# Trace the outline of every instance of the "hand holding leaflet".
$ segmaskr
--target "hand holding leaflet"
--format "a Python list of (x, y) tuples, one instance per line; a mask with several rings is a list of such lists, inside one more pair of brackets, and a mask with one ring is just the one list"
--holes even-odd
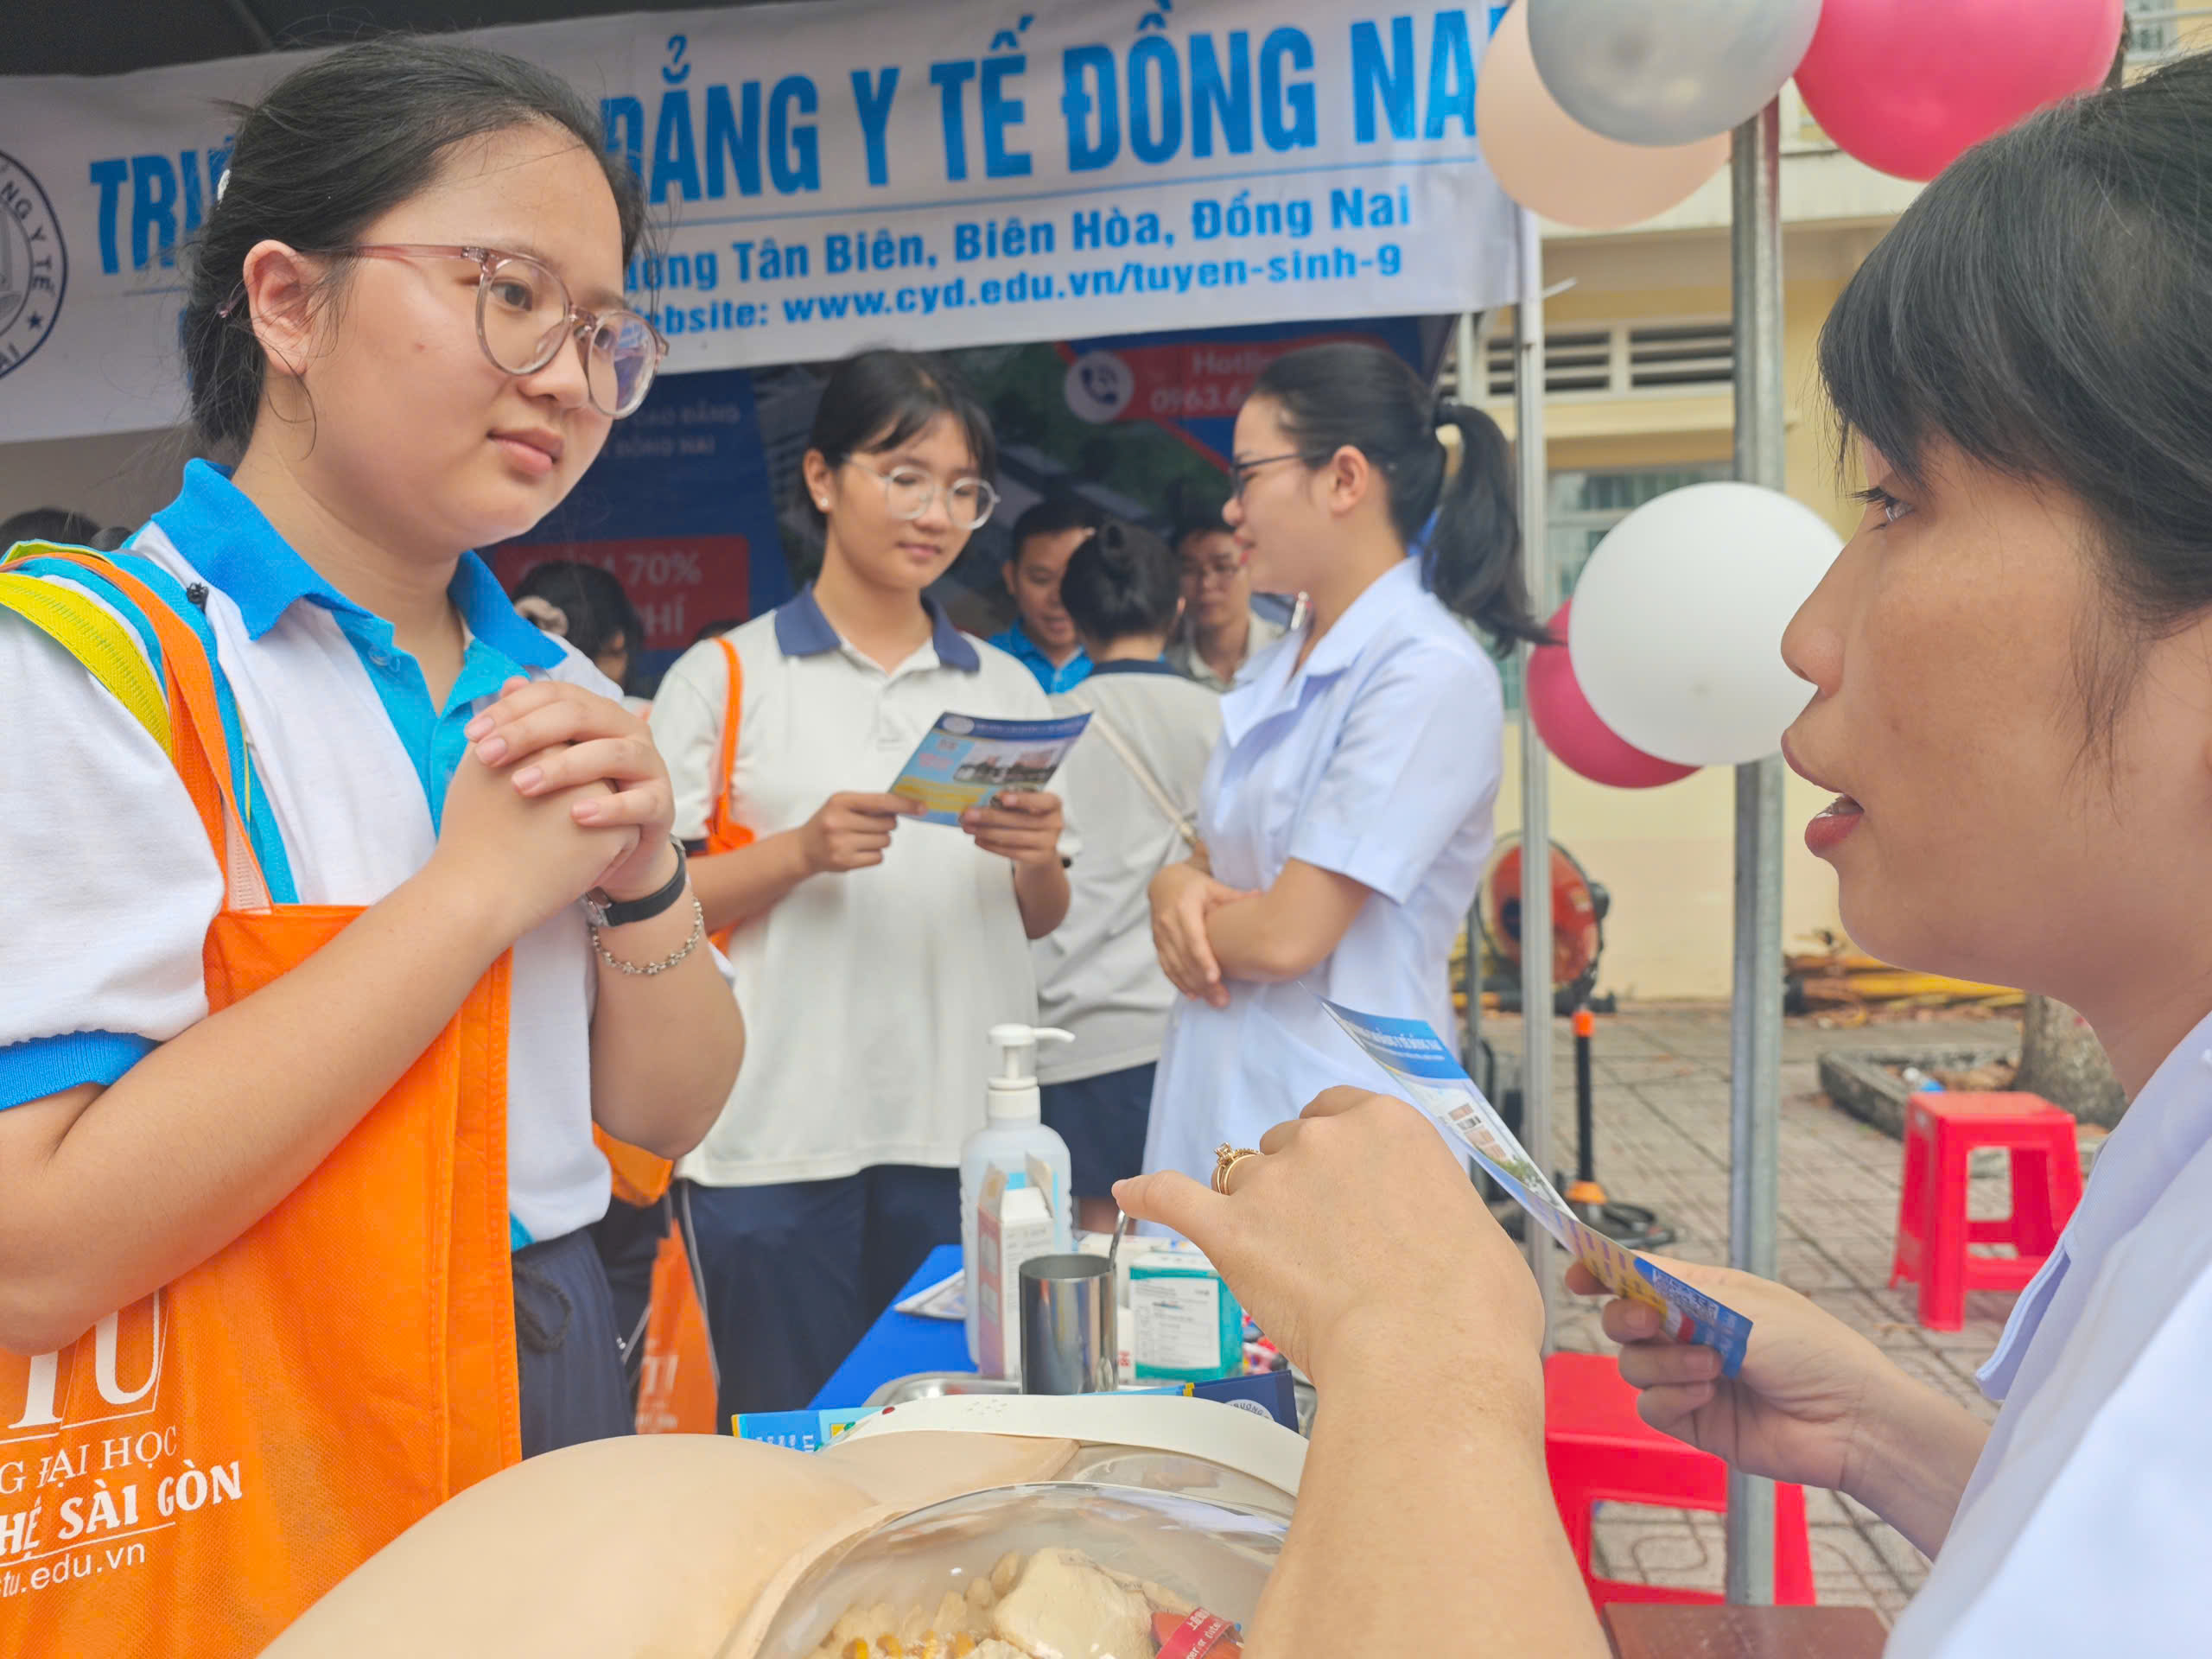
[(1089, 714), (1041, 721), (993, 720), (949, 712), (940, 716), (889, 787), (889, 793), (918, 801), (925, 809), (921, 821), (954, 825), (968, 810), (988, 805), (1001, 791), (1042, 791), (1090, 721)]
[(1741, 1370), (1751, 1321), (1589, 1227), (1564, 1202), (1434, 1031), (1424, 1022), (1365, 1014), (1323, 1001), (1332, 1018), (1414, 1103), (1448, 1126), (1513, 1198), (1614, 1294), (1638, 1300), (1662, 1312), (1664, 1334), (1675, 1341), (1711, 1346), (1721, 1355), (1724, 1374), (1733, 1377)]

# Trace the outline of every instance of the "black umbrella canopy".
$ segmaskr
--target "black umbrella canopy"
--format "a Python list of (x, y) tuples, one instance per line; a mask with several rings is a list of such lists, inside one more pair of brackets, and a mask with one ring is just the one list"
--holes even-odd
[[(104, 75), (166, 65), (342, 43), (368, 33), (412, 29), (443, 31), (574, 19), (654, 9), (631, 0), (375, 0), (334, 6), (329, 0), (0, 0), (0, 75)], [(721, 10), (760, 0), (724, 0)]]

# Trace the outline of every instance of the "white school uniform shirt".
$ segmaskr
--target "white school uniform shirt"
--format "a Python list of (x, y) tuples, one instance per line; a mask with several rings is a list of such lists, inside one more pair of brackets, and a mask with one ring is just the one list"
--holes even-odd
[(2212, 1550), (2212, 1017), (2206, 1018), (2163, 1064), (2101, 1151), (2082, 1201), (2047, 1265), (2019, 1298), (1998, 1351), (1980, 1375), (1984, 1391), (2004, 1405), (1928, 1580), (1896, 1625), (1885, 1652), (1892, 1659), (2010, 1659), (2013, 1656), (2212, 1654), (2212, 1613), (2202, 1580)]
[(1150, 929), (1149, 883), (1160, 869), (1189, 855), (1187, 842), (1099, 728), (1109, 721), (1184, 817), (1195, 821), (1206, 768), (1221, 728), (1220, 698), (1162, 662), (1111, 661), (1096, 664), (1078, 690), (1052, 698), (1058, 714), (1094, 711), (1091, 727), (1065, 760), (1054, 785), (1084, 830), (1084, 850), (1070, 870), (1071, 903), (1062, 925), (1032, 947), (1039, 982), (1039, 1023), (1071, 1032), (1073, 1044), (1039, 1046), (1035, 1071), (1041, 1083), (1072, 1083), (1156, 1062), (1177, 994), (1160, 966)]
[[(966, 1135), (983, 1124), (991, 1025), (1035, 1020), (1035, 987), (1009, 861), (982, 850), (958, 827), (906, 820), (897, 825), (881, 865), (810, 878), (735, 931), (728, 951), (749, 1034), (745, 1063), (720, 1119), (680, 1173), (707, 1185), (742, 1186), (838, 1179), (878, 1165), (955, 1167)], [(833, 793), (886, 791), (940, 714), (1045, 720), (1052, 711), (1036, 680), (1014, 658), (962, 633), (931, 604), (932, 639), (889, 672), (840, 639), (809, 590), (726, 636), (738, 651), (744, 680), (732, 795), (735, 816), (763, 838), (804, 824)], [(652, 728), (675, 783), (677, 836), (693, 842), (705, 836), (728, 690), (727, 658), (713, 640), (690, 650), (671, 668), (656, 695)]]
[[(188, 588), (205, 584), (204, 612), (289, 865), (290, 900), (308, 905), (372, 906), (422, 868), (433, 852), (447, 779), (466, 747), (462, 729), (515, 674), (555, 677), (612, 696), (620, 693), (590, 663), (516, 613), (487, 566), (465, 555), (449, 589), (469, 635), (463, 670), (443, 709), (434, 708), (415, 660), (392, 644), (391, 626), (331, 590), (220, 469), (197, 460), (187, 466), (181, 494), (129, 543)], [(199, 818), (170, 762), (147, 732), (60, 646), (11, 613), (0, 613), (0, 859), (11, 895), (0, 951), (0, 1108), (122, 1076), (146, 1052), (207, 1017), (201, 942), (223, 899), (224, 882)], [(563, 1237), (605, 1214), (610, 1173), (591, 1138), (589, 1027), (596, 977), (582, 905), (561, 912), (515, 944), (509, 1017), (508, 1176), (512, 1240), (516, 1246)]]
[(1290, 634), (1247, 667), (1223, 702), (1224, 732), (1207, 771), (1200, 827), (1217, 879), (1237, 889), (1266, 890), (1293, 857), (1356, 880), (1371, 893), (1334, 951), (1301, 982), (1272, 986), (1230, 980), (1227, 1008), (1179, 999), (1156, 1077), (1145, 1165), (1209, 1178), (1219, 1143), (1249, 1146), (1328, 1087), (1348, 1083), (1382, 1088), (1387, 1080), (1325, 1014), (1315, 994), (1368, 1013), (1427, 1020), (1448, 1043), (1453, 1027), (1448, 963), (1493, 840), (1492, 812), (1501, 775), (1502, 689), (1495, 666), (1465, 628), (1422, 584), (1418, 560), (1408, 559), (1370, 585), (1298, 664), (1305, 632)]

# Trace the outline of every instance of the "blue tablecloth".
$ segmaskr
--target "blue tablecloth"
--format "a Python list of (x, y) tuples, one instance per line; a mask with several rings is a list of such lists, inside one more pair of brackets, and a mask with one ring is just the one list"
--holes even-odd
[(976, 1370), (968, 1355), (963, 1323), (913, 1317), (898, 1313), (895, 1304), (950, 1275), (961, 1268), (961, 1247), (952, 1243), (937, 1248), (810, 1403), (814, 1409), (838, 1410), (860, 1407), (877, 1388), (895, 1378), (927, 1372), (972, 1373)]

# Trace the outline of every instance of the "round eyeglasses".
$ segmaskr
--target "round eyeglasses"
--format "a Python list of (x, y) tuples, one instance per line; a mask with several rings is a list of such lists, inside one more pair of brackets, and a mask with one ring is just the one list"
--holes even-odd
[[(897, 518), (910, 521), (922, 518), (937, 497), (940, 487), (934, 476), (917, 466), (903, 465), (886, 473), (855, 459), (847, 463), (879, 479), (883, 483), (887, 509)], [(979, 477), (962, 477), (944, 486), (948, 514), (956, 527), (968, 531), (979, 528), (989, 519), (1001, 497), (995, 486)]]
[(400, 258), (467, 259), (479, 264), (475, 324), (486, 358), (504, 372), (519, 377), (537, 373), (551, 362), (567, 340), (574, 339), (586, 372), (588, 395), (594, 407), (613, 419), (631, 415), (640, 406), (668, 348), (665, 340), (645, 317), (623, 308), (593, 312), (576, 306), (559, 274), (534, 257), (475, 245), (385, 244), (353, 245), (321, 251), (331, 255)]

